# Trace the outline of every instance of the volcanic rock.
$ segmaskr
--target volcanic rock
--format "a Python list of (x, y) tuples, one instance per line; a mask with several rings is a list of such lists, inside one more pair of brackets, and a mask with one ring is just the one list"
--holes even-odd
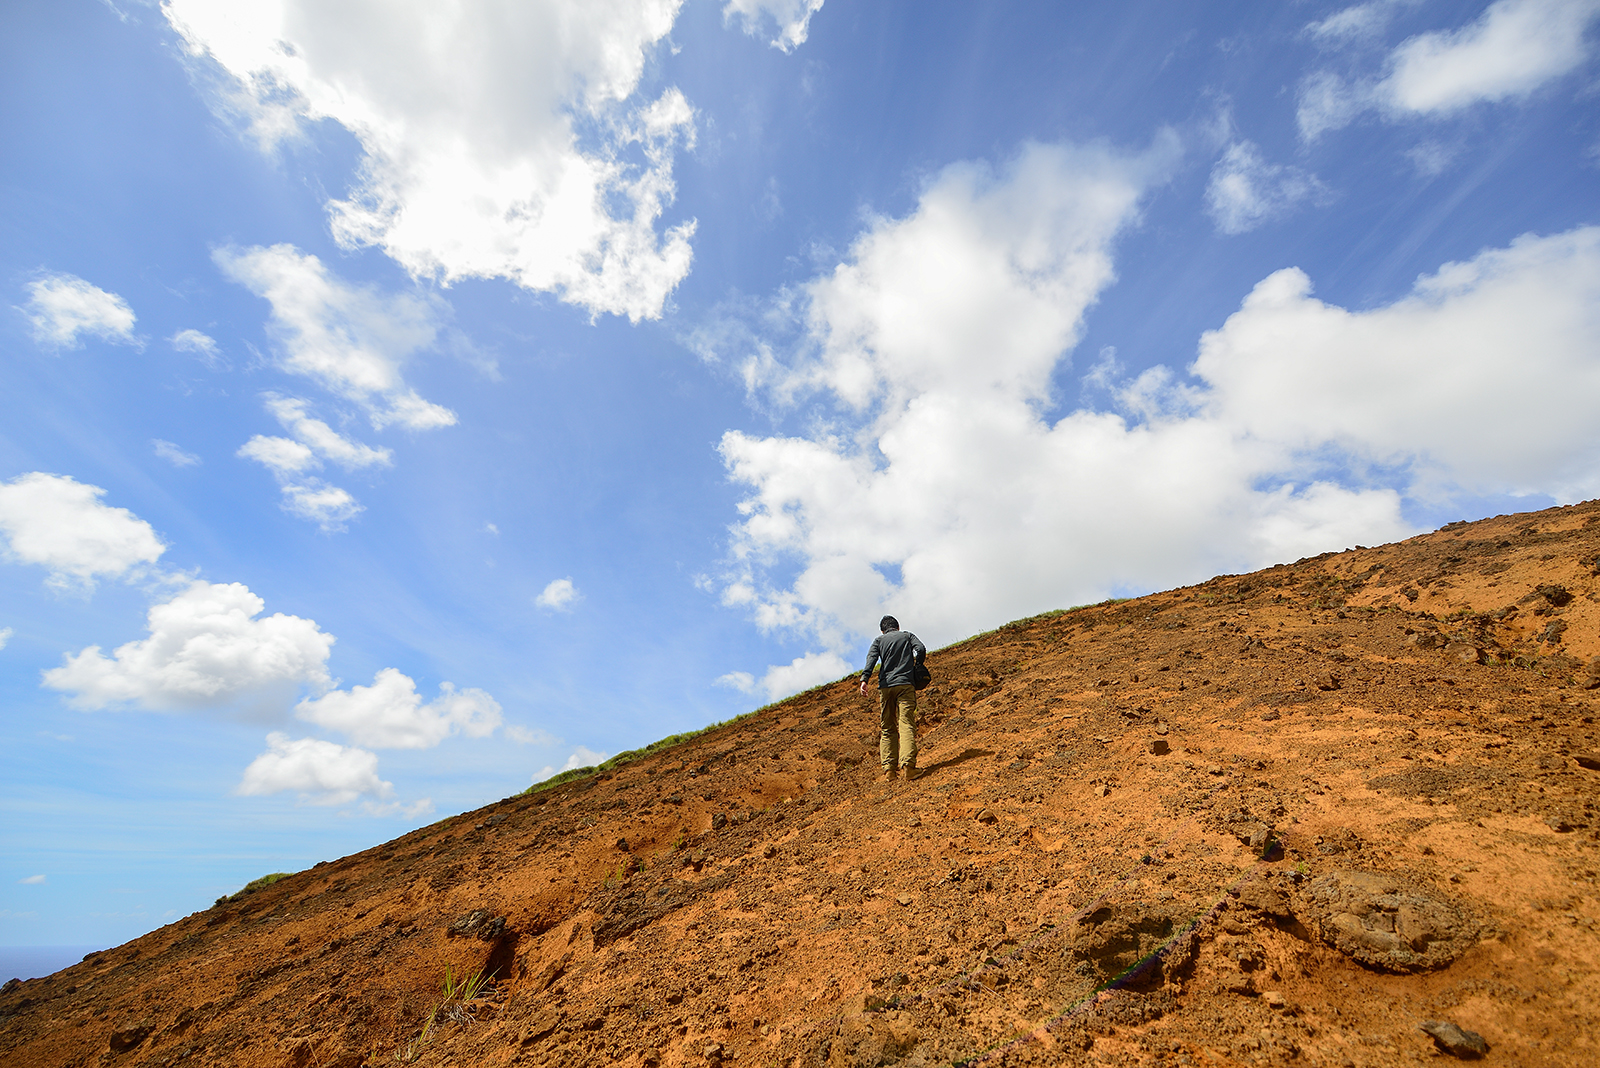
[(1439, 969), (1452, 962), (1474, 942), (1476, 927), (1454, 906), (1422, 894), (1408, 891), (1398, 878), (1378, 872), (1346, 870), (1333, 872), (1311, 880), (1297, 897), (1294, 910), (1298, 918), (1329, 944), (1367, 967), (1402, 973)]
[(1483, 1036), (1476, 1032), (1464, 1029), (1449, 1021), (1428, 1020), (1419, 1025), (1421, 1030), (1429, 1034), (1441, 1050), (1463, 1059), (1475, 1059), (1483, 1056), (1489, 1051), (1489, 1047)]

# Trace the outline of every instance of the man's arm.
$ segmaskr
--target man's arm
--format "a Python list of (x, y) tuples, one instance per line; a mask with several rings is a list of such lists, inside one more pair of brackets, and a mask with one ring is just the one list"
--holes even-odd
[(860, 686), (860, 693), (865, 694), (874, 668), (878, 663), (880, 656), (880, 638), (875, 638), (870, 647), (865, 668), (862, 674)]

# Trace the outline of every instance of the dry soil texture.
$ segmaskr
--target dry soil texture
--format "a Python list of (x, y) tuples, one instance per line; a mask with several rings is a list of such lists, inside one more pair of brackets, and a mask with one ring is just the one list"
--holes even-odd
[[(930, 656), (937, 680), (922, 696), (923, 775), (911, 783), (880, 781), (874, 708), (843, 680), (606, 773), (448, 819), (361, 854), (318, 866), (0, 995), (0, 1061), (7, 1065), (649, 1065), (1234, 1064), (1389, 1065), (1453, 1058), (1420, 1025), (1439, 1020), (1482, 1037), (1491, 1065), (1600, 1065), (1595, 712), (1600, 684), (1600, 503), (1449, 526), (1403, 543), (1338, 553), (1164, 593), (1021, 621)], [(480, 992), (459, 985), (480, 968), (493, 976)]]

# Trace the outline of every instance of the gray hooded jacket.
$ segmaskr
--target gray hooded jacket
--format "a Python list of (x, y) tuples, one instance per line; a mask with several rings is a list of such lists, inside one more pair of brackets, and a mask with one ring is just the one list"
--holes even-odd
[(924, 661), (926, 648), (915, 635), (907, 631), (894, 630), (880, 634), (872, 643), (862, 677), (863, 685), (870, 680), (874, 668), (881, 659), (882, 665), (878, 687), (883, 688), (904, 685), (913, 685), (913, 666)]

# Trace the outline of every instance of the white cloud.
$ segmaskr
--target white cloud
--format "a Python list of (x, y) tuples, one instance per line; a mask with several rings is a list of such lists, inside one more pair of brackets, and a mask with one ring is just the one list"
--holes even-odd
[(723, 9), (725, 22), (737, 18), (746, 34), (753, 36), (766, 32), (763, 26), (769, 21), (775, 25), (777, 33), (768, 43), (786, 53), (792, 52), (807, 40), (810, 18), (823, 7), (824, 0), (727, 0)]
[(1298, 95), (1296, 120), (1300, 136), (1307, 141), (1313, 141), (1326, 132), (1343, 128), (1374, 104), (1371, 85), (1350, 82), (1330, 72), (1318, 71), (1309, 75), (1302, 81)]
[(171, 336), (170, 342), (175, 350), (193, 353), (208, 367), (214, 370), (224, 369), (228, 364), (216, 340), (196, 329), (183, 329)]
[(4, 649), (14, 634), (14, 629), (10, 627), (0, 628), (0, 650)]
[(307, 401), (266, 393), (265, 398), (266, 408), (296, 440), (314, 450), (318, 456), (331, 461), (348, 470), (372, 466), (391, 466), (392, 454), (388, 448), (375, 448), (350, 440), (332, 429), (328, 424), (307, 414)]
[(79, 277), (64, 273), (47, 273), (29, 284), (30, 297), (26, 307), (36, 341), (61, 348), (74, 348), (81, 345), (83, 336), (94, 336), (109, 342), (143, 346), (133, 332), (136, 316), (122, 297), (99, 288)]
[(1456, 486), (1474, 493), (1546, 493), (1567, 501), (1600, 495), (1600, 441), (1593, 412), (1600, 410), (1600, 360), (1593, 341), (1600, 333), (1600, 227), (1587, 227), (1548, 237), (1530, 235), (1419, 279), (1411, 295), (1384, 307), (1355, 313), (1311, 298), (1309, 278), (1297, 269), (1282, 269), (1261, 282), (1222, 327), (1203, 336), (1193, 371), (1209, 383), (1208, 410), (1218, 422), (1295, 450), (1334, 446), (1365, 463), (1415, 465), (1415, 477), (1429, 493)]
[(301, 700), (295, 711), (299, 718), (343, 733), (356, 743), (377, 748), (431, 748), (458, 731), (470, 737), (487, 737), (501, 724), (501, 707), (488, 693), (479, 689), (456, 690), (452, 683), (442, 683), (440, 697), (424, 705), (412, 679), (392, 667), (379, 670), (371, 687), (353, 686), (349, 691), (335, 690), (314, 699)]
[[(1470, 494), (1549, 493), (1567, 501), (1600, 494), (1600, 356), (1600, 228), (1522, 240), (1419, 280), (1412, 295), (1385, 307), (1353, 312), (1311, 299), (1303, 273), (1290, 269), (1267, 278), (1224, 325), (1204, 337), (1190, 378), (1158, 366), (1115, 389), (1118, 411), (1076, 410), (1052, 422), (1043, 417), (1052, 375), (1076, 339), (1083, 312), (1111, 279), (1110, 245), (1153, 178), (1149, 170), (1111, 153), (1034, 147), (999, 175), (959, 166), (936, 177), (907, 218), (874, 220), (841, 264), (804, 287), (808, 342), (763, 378), (777, 399), (818, 385), (837, 406), (813, 409), (805, 437), (726, 433), (720, 449), (733, 479), (747, 488), (721, 589), (724, 603), (747, 610), (760, 627), (808, 637), (816, 652), (855, 661), (885, 610), (934, 646), (1010, 618), (1364, 543), (1374, 544), (1411, 534), (1402, 501)], [(819, 660), (814, 675), (798, 669), (790, 681), (771, 671), (761, 684), (773, 693), (843, 673)], [(756, 687), (749, 673), (730, 673), (723, 684)]]
[(529, 728), (521, 725), (513, 724), (505, 726), (504, 731), (505, 737), (520, 744), (553, 745), (557, 744), (557, 739), (544, 730), (536, 728)]
[(348, 491), (318, 479), (311, 479), (303, 482), (284, 485), (282, 507), (291, 514), (316, 523), (325, 531), (341, 531), (347, 522), (364, 509)]
[(1406, 40), (1393, 52), (1391, 73), (1379, 87), (1380, 97), (1396, 111), (1428, 114), (1447, 113), (1484, 101), (1500, 101), (1526, 96), (1543, 85), (1577, 68), (1589, 54), (1589, 44), (1583, 38), (1589, 24), (1600, 12), (1600, 0), (1496, 0), (1476, 22), (1456, 30), (1425, 34)]
[(532, 782), (538, 783), (562, 772), (598, 765), (607, 759), (608, 754), (604, 752), (597, 752), (580, 745), (569, 756), (562, 767), (547, 766), (534, 776)]
[(1435, 141), (1426, 141), (1414, 146), (1405, 153), (1419, 174), (1426, 177), (1431, 177), (1442, 173), (1458, 155), (1459, 149), (1454, 146), (1448, 146)]
[(348, 470), (374, 466), (389, 466), (393, 456), (388, 448), (374, 448), (346, 438), (324, 422), (308, 415), (305, 400), (266, 393), (266, 407), (294, 437), (254, 435), (236, 454), (266, 466), (280, 485), (283, 509), (291, 514), (318, 523), (326, 531), (338, 530), (363, 508), (350, 493), (319, 478), (306, 476), (306, 472), (321, 468), (325, 458)]
[(1306, 27), (1306, 33), (1320, 43), (1338, 46), (1373, 38), (1385, 29), (1399, 8), (1413, 4), (1416, 0), (1371, 0), (1339, 11)]
[(238, 710), (256, 715), (279, 716), (303, 686), (319, 692), (332, 685), (325, 664), (335, 639), (309, 619), (277, 613), (258, 619), (266, 604), (243, 584), (216, 584), (198, 580), (170, 600), (153, 606), (148, 613), (148, 637), (121, 645), (107, 658), (96, 645), (66, 656), (62, 666), (44, 672), (44, 685), (69, 694), (72, 706), (94, 710), (124, 703), (154, 710)]
[(46, 883), (46, 877), (43, 873), (23, 878), (17, 881), (22, 885), (39, 885)]
[(184, 450), (174, 443), (163, 439), (152, 439), (151, 444), (156, 455), (179, 468), (199, 465), (202, 461), (200, 457)]
[(380, 803), (368, 800), (362, 802), (361, 809), (364, 814), (373, 817), (400, 817), (404, 819), (413, 819), (431, 814), (436, 808), (431, 798), (423, 798), (411, 803), (395, 801)]
[(676, 146), (693, 140), (693, 110), (675, 87), (647, 101), (636, 94), (648, 57), (674, 24), (682, 0), (490, 0), (468, 6), (398, 1), (378, 12), (355, 0), (267, 0), (242, 6), (226, 0), (168, 0), (163, 12), (203, 69), (220, 75), (217, 105), (245, 117), (265, 147), (329, 118), (354, 135), (364, 152), (356, 183), (346, 198), (328, 203), (334, 237), (345, 247), (377, 245), (414, 275), (448, 282), (464, 277), (503, 277), (532, 290), (549, 291), (592, 312), (653, 319), (690, 266), (693, 221), (657, 233), (656, 224), (676, 193), (671, 169)]
[(771, 665), (758, 682), (751, 673), (739, 671), (731, 672), (717, 678), (715, 684), (750, 694), (762, 693), (769, 702), (822, 684), (835, 681), (851, 673), (851, 665), (836, 652), (807, 652), (786, 665)]
[(756, 689), (756, 679), (751, 673), (743, 671), (733, 671), (717, 677), (713, 684), (746, 693), (754, 693)]
[(293, 739), (279, 731), (267, 735), (268, 750), (256, 757), (246, 769), (235, 793), (246, 796), (259, 796), (288, 791), (296, 791), (302, 803), (323, 806), (346, 804), (362, 797), (386, 800), (394, 796), (393, 784), (380, 779), (377, 772), (378, 758), (371, 752), (311, 738)]
[(1314, 176), (1296, 167), (1266, 163), (1254, 142), (1241, 141), (1230, 144), (1212, 169), (1206, 193), (1207, 209), (1220, 231), (1230, 234), (1246, 232), (1268, 220), (1286, 214), (1297, 204), (1306, 200), (1321, 201), (1327, 198), (1327, 188)]
[(276, 436), (255, 435), (236, 451), (238, 456), (257, 462), (268, 468), (278, 483), (282, 496), (281, 507), (290, 514), (319, 524), (324, 531), (342, 530), (346, 522), (362, 511), (362, 507), (348, 491), (305, 473), (321, 468), (322, 464), (313, 449), (299, 441)]
[(281, 479), (320, 467), (321, 463), (310, 448), (295, 440), (275, 436), (255, 435), (236, 451), (238, 456), (258, 462), (265, 466)]
[(1578, 68), (1592, 53), (1585, 32), (1600, 13), (1600, 0), (1497, 0), (1475, 21), (1458, 29), (1421, 34), (1405, 40), (1389, 54), (1381, 78), (1346, 81), (1326, 71), (1312, 73), (1301, 85), (1297, 118), (1302, 136), (1310, 141), (1328, 130), (1344, 127), (1364, 111), (1376, 109), (1392, 120), (1446, 116), (1476, 104), (1519, 100)]
[(5, 557), (9, 561), (40, 565), (49, 570), (49, 585), (92, 587), (96, 578), (138, 574), (157, 561), (166, 548), (148, 524), (126, 509), (107, 506), (98, 499), (107, 491), (64, 476), (33, 472), (0, 483), (0, 534), (6, 538)]
[(535, 599), (535, 605), (556, 611), (566, 611), (581, 598), (581, 594), (574, 585), (570, 577), (551, 581)]
[(384, 295), (374, 287), (351, 286), (334, 277), (318, 259), (284, 243), (270, 247), (220, 248), (212, 256), (223, 273), (272, 305), (269, 329), (280, 347), (282, 369), (313, 379), (334, 394), (364, 407), (374, 428), (395, 424), (416, 430), (454, 425), (456, 414), (419, 397), (402, 379), (402, 364), (414, 354), (436, 344), (441, 311), (436, 302), (419, 295)]

